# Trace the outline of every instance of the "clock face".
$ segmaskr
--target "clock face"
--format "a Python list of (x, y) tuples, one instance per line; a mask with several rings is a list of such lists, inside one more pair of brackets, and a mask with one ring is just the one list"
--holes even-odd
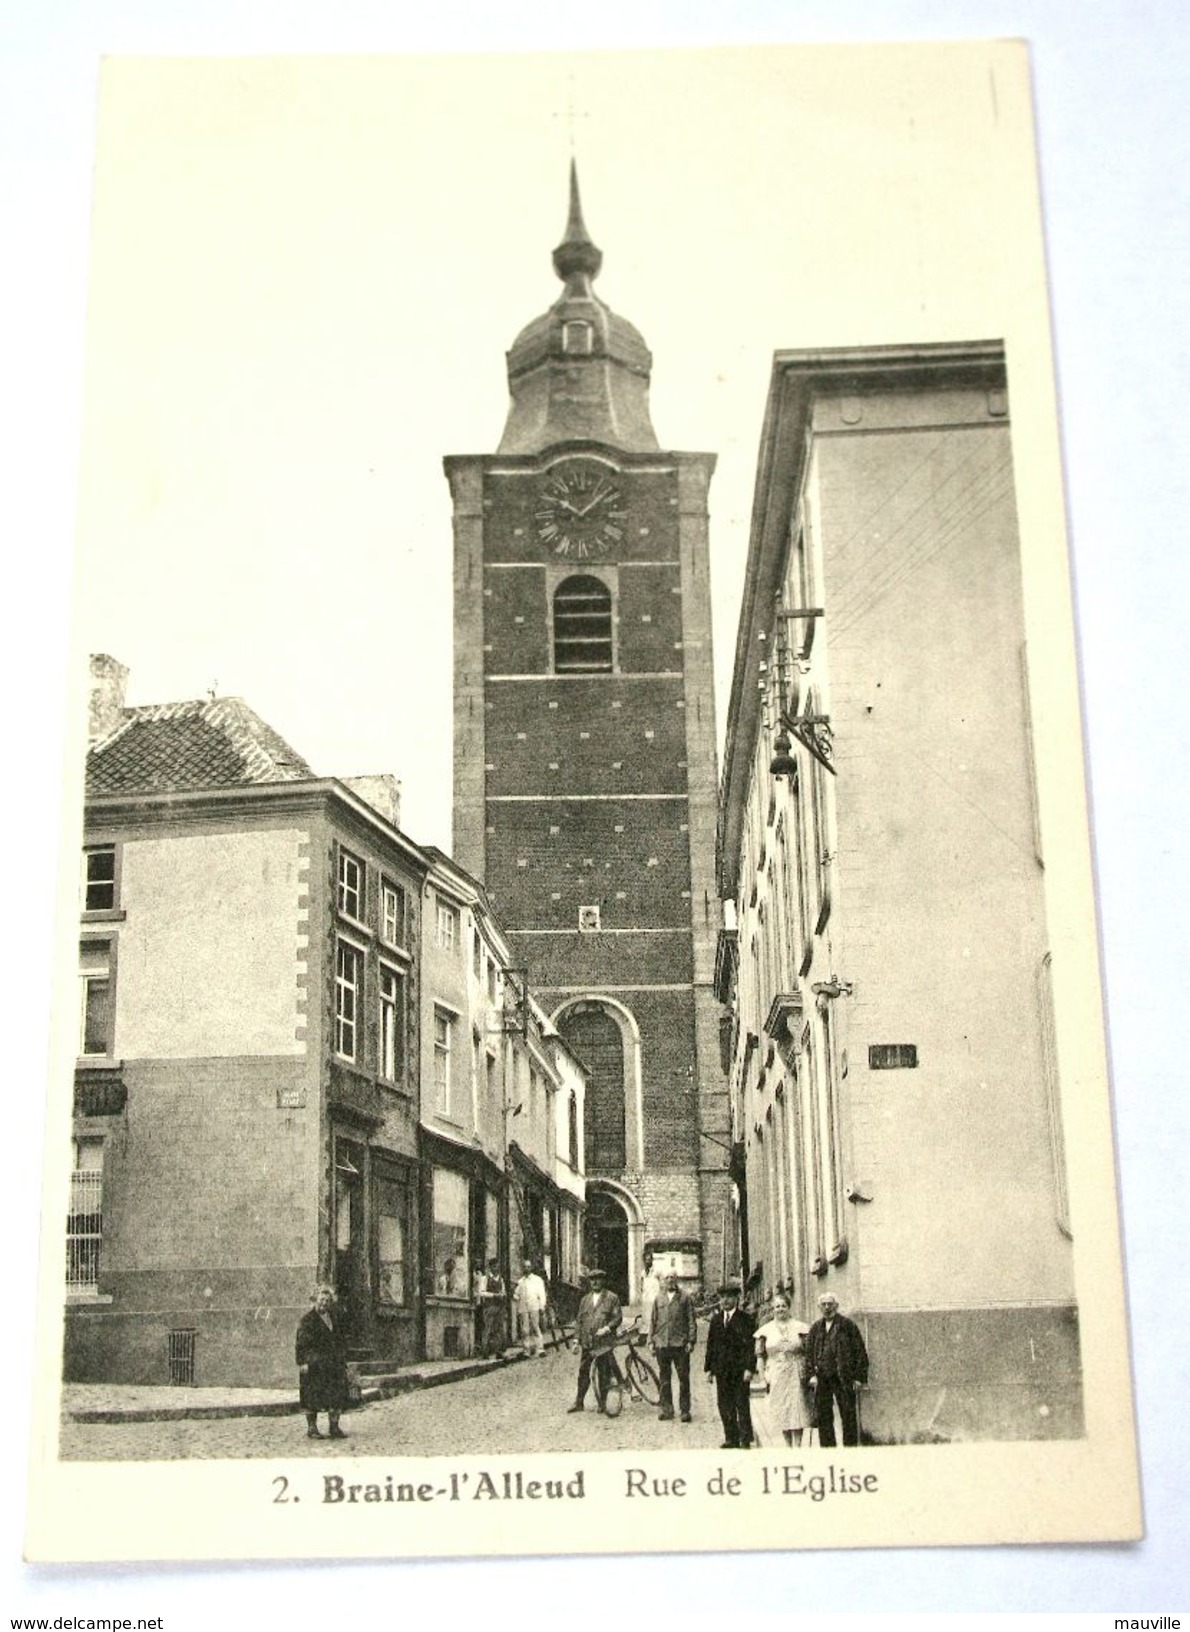
[(535, 510), (538, 538), (559, 556), (580, 559), (615, 548), (624, 538), (627, 514), (617, 477), (604, 466), (593, 461), (583, 461), (555, 467), (538, 492)]

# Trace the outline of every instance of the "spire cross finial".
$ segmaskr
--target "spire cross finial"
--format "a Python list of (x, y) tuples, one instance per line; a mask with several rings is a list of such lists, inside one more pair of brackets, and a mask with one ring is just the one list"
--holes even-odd
[(567, 76), (566, 108), (564, 114), (556, 111), (551, 116), (555, 118), (565, 117), (567, 124), (567, 131), (570, 153), (573, 160), (576, 154), (576, 123), (578, 119), (588, 119), (592, 116), (589, 111), (577, 111), (575, 101), (575, 76), (571, 71)]

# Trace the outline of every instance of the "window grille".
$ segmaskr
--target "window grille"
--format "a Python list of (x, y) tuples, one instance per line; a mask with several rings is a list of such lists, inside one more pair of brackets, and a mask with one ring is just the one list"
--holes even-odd
[(69, 1211), (67, 1225), (67, 1287), (70, 1292), (97, 1292), (102, 1234), (102, 1171), (77, 1169), (71, 1173)]
[(197, 1328), (171, 1329), (168, 1338), (169, 1383), (174, 1386), (194, 1386), (196, 1381), (196, 1348)]
[(902, 1069), (914, 1069), (918, 1066), (917, 1046), (910, 1044), (877, 1044), (869, 1046), (869, 1068), (873, 1070)]

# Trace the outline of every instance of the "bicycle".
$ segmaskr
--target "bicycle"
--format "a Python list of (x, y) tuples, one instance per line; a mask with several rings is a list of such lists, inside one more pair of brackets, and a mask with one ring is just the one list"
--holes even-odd
[(541, 1317), (541, 1326), (542, 1332), (547, 1341), (552, 1341), (556, 1350), (566, 1349), (569, 1353), (574, 1347), (572, 1330), (567, 1328), (559, 1317), (552, 1300), (547, 1302)]
[[(623, 1406), (624, 1388), (644, 1404), (656, 1406), (660, 1401), (660, 1380), (657, 1370), (641, 1351), (647, 1343), (646, 1335), (641, 1328), (638, 1315), (632, 1323), (601, 1345), (597, 1352), (598, 1358), (606, 1360), (606, 1367), (596, 1362), (591, 1371), (597, 1405), (610, 1417), (618, 1416)], [(616, 1350), (626, 1349), (622, 1371), (616, 1357)]]

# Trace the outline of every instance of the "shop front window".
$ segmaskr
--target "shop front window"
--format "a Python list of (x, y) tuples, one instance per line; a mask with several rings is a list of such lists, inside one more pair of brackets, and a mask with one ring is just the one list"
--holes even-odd
[(408, 1235), (409, 1195), (407, 1185), (396, 1178), (378, 1177), (376, 1189), (377, 1232), (377, 1287), (380, 1300), (390, 1305), (403, 1306), (408, 1302)]
[(439, 1296), (464, 1298), (468, 1296), (469, 1245), (468, 1240), (469, 1194), (468, 1181), (462, 1176), (444, 1168), (435, 1168), (433, 1174), (433, 1191), (432, 1249), (436, 1291)]

